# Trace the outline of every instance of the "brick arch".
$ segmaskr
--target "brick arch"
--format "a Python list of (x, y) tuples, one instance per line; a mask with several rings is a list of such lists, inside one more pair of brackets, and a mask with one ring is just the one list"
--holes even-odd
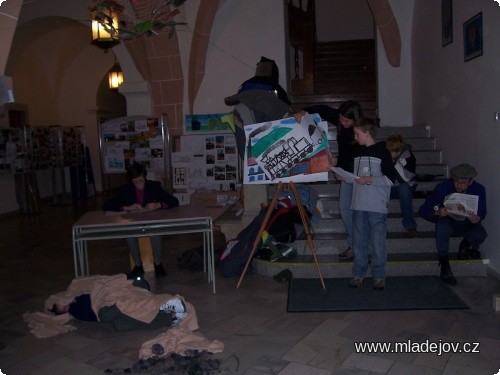
[(189, 109), (190, 113), (193, 113), (194, 102), (205, 73), (206, 56), (211, 30), (217, 9), (218, 5), (218, 0), (203, 0), (200, 4), (197, 14), (190, 52), (188, 79), (188, 93)]
[(398, 24), (388, 0), (366, 0), (374, 17), (377, 28), (380, 33), (388, 61), (393, 67), (399, 67), (401, 58), (401, 39)]
[[(148, 36), (143, 35), (128, 41), (125, 44), (135, 65), (145, 81), (149, 81), (151, 86), (152, 106), (151, 113), (155, 116), (167, 115), (169, 127), (171, 134), (181, 134), (183, 123), (183, 103), (184, 81), (178, 39), (175, 31), (170, 37), (168, 31), (160, 31), (158, 35)], [(138, 19), (147, 19), (158, 5), (157, 0), (146, 0), (134, 3), (134, 13)]]

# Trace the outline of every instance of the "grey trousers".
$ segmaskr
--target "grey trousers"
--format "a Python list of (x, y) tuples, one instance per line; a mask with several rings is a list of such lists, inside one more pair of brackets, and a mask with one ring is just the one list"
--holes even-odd
[[(154, 263), (158, 265), (162, 262), (162, 252), (163, 236), (151, 236), (150, 238), (153, 256)], [(130, 254), (136, 266), (142, 265), (142, 261), (140, 251), (138, 238), (127, 238), (127, 242)]]

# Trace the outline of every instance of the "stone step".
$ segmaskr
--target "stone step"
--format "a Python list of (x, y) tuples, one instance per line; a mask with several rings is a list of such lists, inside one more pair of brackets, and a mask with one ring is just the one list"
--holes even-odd
[[(329, 173), (330, 180), (326, 182), (319, 182), (307, 184), (312, 188), (318, 193), (320, 199), (329, 199), (338, 198), (340, 189), (340, 182), (334, 180), (334, 176), (333, 173)], [(445, 180), (443, 177), (437, 177), (433, 181), (421, 182), (417, 182), (416, 192), (427, 192), (432, 191), (437, 184)], [(275, 185), (268, 185), (268, 194), (271, 198), (273, 196), (275, 189)], [(417, 197), (420, 194), (416, 194)]]
[[(293, 277), (300, 278), (319, 278), (318, 266), (320, 270), (323, 278), (341, 278), (352, 277), (352, 261), (344, 261), (340, 262), (335, 260), (336, 256), (317, 255), (318, 268), (311, 255), (302, 257), (298, 257), (293, 261), (281, 262), (283, 261), (273, 262), (267, 261), (255, 258), (252, 262), (252, 272), (262, 275), (273, 276), (285, 269), (291, 270)], [(440, 269), (435, 255), (422, 256), (418, 254), (414, 256), (395, 256), (389, 255), (386, 267), (386, 276), (395, 276), (439, 275)], [(455, 276), (478, 276), (485, 277), (487, 274), (487, 260), (451, 260), (450, 263), (452, 271)], [(367, 277), (371, 277), (368, 273)]]
[[(422, 151), (437, 150), (437, 143), (436, 138), (431, 137), (425, 138), (405, 138), (405, 142), (411, 145), (414, 152), (418, 151)], [(328, 142), (330, 142), (330, 148), (333, 153), (338, 149), (338, 144), (336, 139), (332, 139)], [(333, 126), (329, 126), (328, 130), (330, 134), (335, 134), (336, 131)], [(384, 141), (387, 139), (380, 137), (376, 136), (376, 141)]]
[[(314, 233), (343, 233), (345, 230), (343, 223), (339, 215), (334, 215), (333, 219), (322, 219), (318, 221), (311, 224), (311, 227)], [(401, 222), (401, 216), (396, 217), (392, 217), (389, 215), (387, 220), (388, 230), (389, 231), (399, 232), (403, 230)], [(418, 216), (414, 216), (416, 221), (418, 230), (423, 231), (428, 231), (430, 232), (434, 230), (435, 224), (428, 221)]]
[[(418, 140), (431, 140), (436, 144), (436, 138), (430, 134), (430, 128), (423, 126), (412, 126), (398, 127), (388, 126), (386, 127), (379, 127), (375, 136), (375, 141), (381, 141), (387, 139), (388, 136), (395, 134), (399, 134), (406, 140), (414, 147), (413, 144)], [(329, 123), (329, 130), (336, 130), (334, 124)], [(338, 108), (338, 105), (329, 105), (333, 108)], [(324, 104), (323, 102), (318, 104)]]
[[(339, 214), (339, 204), (338, 197), (333, 197), (331, 198), (322, 198), (321, 200), (323, 207), (323, 213), (333, 215)], [(389, 213), (393, 213), (398, 214), (400, 213), (400, 208), (399, 201), (395, 199), (391, 199), (389, 205)], [(414, 212), (418, 211), (418, 208), (424, 203), (424, 198), (414, 198), (413, 201)]]
[(430, 127), (426, 126), (385, 126), (377, 129), (376, 139), (386, 139), (389, 135), (396, 134), (400, 134), (403, 138), (407, 139), (414, 138), (427, 138), (431, 135), (430, 131)]
[[(446, 179), (449, 175), (448, 166), (443, 164), (423, 164), (425, 163), (419, 164), (417, 162), (416, 169), (416, 174), (425, 174), (438, 175), (442, 176)], [(334, 180), (333, 173), (329, 173), (329, 180)]]
[[(397, 233), (389, 233), (386, 243), (388, 254), (406, 254), (411, 253), (430, 254), (436, 254), (436, 247), (435, 243), (434, 232), (420, 232), (421, 237), (413, 238), (409, 238), (402, 232)], [(315, 234), (313, 236), (313, 242), (315, 250), (318, 255), (338, 255), (345, 251), (347, 247), (346, 237), (345, 233), (333, 235)], [(290, 244), (295, 249), (299, 255), (303, 255), (310, 254), (310, 250), (306, 239), (297, 240)], [(452, 237), (450, 240), (450, 249), (457, 250), (462, 239), (457, 237)]]

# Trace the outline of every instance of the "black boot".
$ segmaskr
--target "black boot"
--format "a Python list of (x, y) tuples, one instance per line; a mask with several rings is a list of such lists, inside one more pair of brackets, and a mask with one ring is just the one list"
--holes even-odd
[(457, 257), (458, 260), (469, 260), (471, 256), (470, 252), (471, 246), (470, 242), (465, 238), (460, 242)]
[(440, 277), (444, 283), (452, 285), (456, 285), (457, 281), (452, 272), (449, 263), (449, 259), (450, 258), (442, 256), (444, 257), (439, 257), (439, 263), (441, 267), (440, 276)]

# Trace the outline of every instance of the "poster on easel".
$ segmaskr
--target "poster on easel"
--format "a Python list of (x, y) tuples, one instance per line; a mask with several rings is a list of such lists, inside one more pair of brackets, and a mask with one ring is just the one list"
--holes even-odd
[(172, 153), (173, 185), (174, 189), (186, 189), (190, 190), (201, 189), (230, 190), (231, 184), (236, 184), (238, 173), (238, 159), (235, 136), (231, 133), (225, 134), (187, 135), (181, 136), (180, 143), (180, 151)]
[(317, 114), (311, 115), (306, 113), (299, 124), (293, 117), (262, 123), (248, 125), (244, 127), (246, 139), (243, 180), (244, 184), (274, 184), (280, 182), (307, 182), (328, 181), (329, 159), (328, 125)]
[(101, 123), (99, 128), (101, 144), (101, 158), (102, 170), (104, 174), (124, 174), (128, 166), (137, 163), (144, 165), (148, 172), (148, 179), (163, 181), (168, 189), (170, 184), (169, 179), (170, 175), (168, 138), (165, 119), (161, 116), (160, 118), (145, 116), (128, 116), (114, 119)]

